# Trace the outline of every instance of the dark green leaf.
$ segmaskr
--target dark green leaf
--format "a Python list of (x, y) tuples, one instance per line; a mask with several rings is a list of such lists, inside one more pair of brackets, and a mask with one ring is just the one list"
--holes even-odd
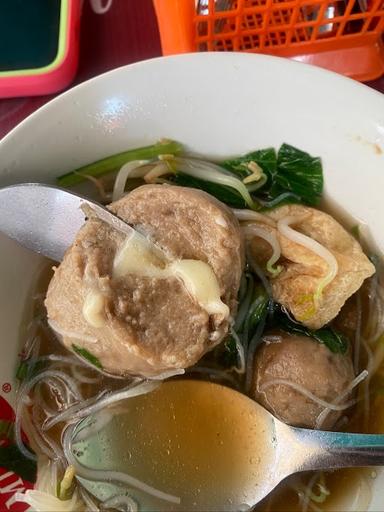
[(224, 346), (225, 350), (222, 354), (221, 359), (222, 364), (227, 367), (235, 366), (237, 365), (237, 361), (238, 353), (235, 340), (232, 336), (228, 336), (224, 342)]
[(324, 327), (318, 330), (312, 330), (290, 319), (281, 309), (279, 305), (275, 304), (275, 312), (273, 318), (273, 326), (281, 329), (292, 334), (296, 334), (309, 337), (326, 346), (332, 353), (346, 353), (348, 346), (348, 342), (346, 338), (331, 327)]
[(348, 348), (348, 342), (344, 336), (336, 331), (330, 327), (326, 327), (315, 331), (310, 331), (315, 339), (320, 343), (322, 343), (328, 347), (332, 352), (336, 353), (340, 353), (345, 354)]
[(249, 332), (252, 333), (256, 328), (258, 324), (262, 318), (267, 308), (269, 298), (263, 286), (256, 286), (254, 292), (254, 299), (249, 309), (249, 313), (248, 326)]
[(275, 175), (277, 171), (277, 156), (274, 148), (268, 148), (266, 149), (258, 150), (236, 158), (226, 160), (220, 164), (228, 170), (243, 177), (243, 178), (251, 174), (247, 167), (250, 162), (256, 162), (261, 167), (268, 178), (268, 181), (265, 187), (272, 184)]
[(22, 479), (32, 483), (36, 482), (36, 473), (37, 469), (36, 462), (31, 460), (27, 458), (18, 450), (17, 446), (12, 444), (7, 446), (0, 446), (0, 466), (19, 475)]
[(103, 369), (102, 365), (97, 357), (92, 354), (86, 349), (78, 346), (72, 343), (72, 347), (75, 352), (96, 367), (100, 369)]
[[(268, 178), (267, 183), (257, 192), (257, 196), (262, 197), (273, 203), (270, 207), (284, 204), (301, 202), (312, 205), (318, 204), (323, 190), (323, 176), (320, 158), (313, 157), (307, 153), (287, 144), (283, 144), (277, 155), (273, 148), (269, 148), (252, 152), (240, 157), (226, 160), (220, 164), (227, 169), (243, 177), (250, 175), (247, 165), (253, 160), (261, 167)], [(275, 204), (274, 200), (281, 196), (282, 200)], [(282, 196), (288, 192), (292, 193), (292, 196)]]
[(287, 144), (283, 144), (278, 152), (277, 167), (277, 172), (275, 176), (274, 182), (269, 192), (270, 196), (274, 198), (286, 191), (292, 192), (301, 198), (303, 202), (312, 205), (317, 205), (321, 197), (323, 190), (323, 175), (321, 161), (319, 157), (313, 157), (307, 153)]
[(265, 322), (264, 321), (268, 305), (269, 299), (268, 295), (263, 286), (259, 285), (254, 288), (253, 293), (253, 298), (249, 308), (244, 322), (241, 327), (241, 333), (240, 337), (243, 339), (243, 343), (247, 346), (249, 342), (253, 337), (258, 328), (261, 321)]
[(221, 185), (196, 178), (190, 176), (179, 172), (178, 172), (167, 179), (174, 184), (181, 186), (195, 188), (203, 190), (229, 206), (237, 208), (246, 208), (247, 206), (244, 200), (238, 192), (232, 188)]

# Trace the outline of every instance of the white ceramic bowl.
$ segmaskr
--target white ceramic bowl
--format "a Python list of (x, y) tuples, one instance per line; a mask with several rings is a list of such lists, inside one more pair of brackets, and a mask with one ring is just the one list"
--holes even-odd
[[(162, 137), (173, 138), (186, 144), (189, 150), (207, 155), (224, 156), (287, 142), (323, 158), (327, 194), (354, 216), (369, 225), (374, 238), (383, 251), (384, 245), (384, 152), (384, 96), (358, 83), (326, 71), (287, 60), (258, 55), (214, 53), (186, 55), (152, 60), (121, 68), (91, 80), (69, 91), (46, 105), (23, 122), (0, 142), (0, 186), (18, 182), (36, 181), (53, 182), (56, 176), (91, 161), (126, 149), (151, 143)], [(0, 393), (12, 404), (15, 396), (4, 383), (12, 383), (19, 345), (19, 325), (26, 306), (25, 301), (34, 283), (41, 259), (0, 235), (0, 324), (1, 328)], [(380, 477), (375, 480), (371, 510), (381, 510), (384, 499), (384, 478)], [(340, 504), (340, 510), (354, 510), (353, 503)]]

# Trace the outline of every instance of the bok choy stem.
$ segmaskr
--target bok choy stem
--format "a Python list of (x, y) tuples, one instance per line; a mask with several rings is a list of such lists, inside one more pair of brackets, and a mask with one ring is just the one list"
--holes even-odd
[(135, 160), (150, 160), (162, 154), (170, 154), (174, 155), (182, 152), (183, 148), (180, 143), (173, 141), (168, 141), (164, 142), (159, 142), (153, 145), (130, 150), (113, 155), (102, 159), (63, 175), (57, 178), (57, 182), (59, 186), (67, 187), (75, 185), (84, 181), (86, 176), (98, 177), (117, 170), (126, 163)]

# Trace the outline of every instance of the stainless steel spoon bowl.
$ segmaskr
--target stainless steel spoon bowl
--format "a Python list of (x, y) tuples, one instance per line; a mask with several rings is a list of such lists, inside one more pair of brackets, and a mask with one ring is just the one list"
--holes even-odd
[[(384, 464), (384, 435), (372, 435), (329, 432), (295, 428), (284, 424), (251, 399), (227, 387), (203, 381), (175, 380), (166, 382), (150, 393), (121, 402), (81, 421), (73, 428), (72, 451), (78, 475), (83, 485), (100, 500), (123, 499), (126, 493), (139, 504), (139, 511), (237, 511), (250, 509), (271, 492), (283, 479), (297, 472)], [(134, 485), (126, 485), (125, 474), (151, 487), (149, 491)], [(162, 497), (156, 497), (156, 492), (161, 493)]]

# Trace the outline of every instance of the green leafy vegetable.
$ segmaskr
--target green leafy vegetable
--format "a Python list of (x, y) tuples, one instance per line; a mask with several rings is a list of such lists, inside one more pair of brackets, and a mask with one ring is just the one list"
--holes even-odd
[(250, 333), (253, 333), (264, 315), (269, 301), (269, 298), (266, 291), (263, 286), (260, 285), (255, 287), (254, 295), (254, 299), (249, 309), (248, 324), (248, 329)]
[[(175, 173), (167, 180), (176, 185), (196, 188), (204, 190), (229, 206), (237, 208), (259, 208), (262, 202), (266, 201), (265, 208), (271, 208), (282, 204), (299, 202), (311, 205), (317, 205), (323, 190), (323, 179), (322, 168), (320, 159), (287, 144), (283, 144), (277, 154), (275, 148), (268, 148), (254, 151), (242, 156), (225, 160), (219, 164), (225, 171), (231, 173), (235, 186), (231, 187), (228, 183), (217, 183), (213, 180), (205, 179), (203, 175), (199, 176), (190, 175), (182, 169), (175, 169)], [(178, 142), (169, 141), (127, 151), (102, 159), (59, 177), (57, 181), (60, 186), (70, 186), (75, 185), (85, 180), (87, 176), (98, 177), (116, 170), (129, 161), (138, 160), (150, 160), (162, 154), (171, 154), (175, 156), (181, 153), (183, 148)], [(243, 183), (244, 179), (253, 174), (249, 167), (252, 162), (256, 163), (262, 170), (261, 178), (257, 181)], [(261, 201), (255, 201), (256, 196)], [(180, 162), (184, 159), (178, 158)]]
[(277, 171), (274, 182), (269, 192), (270, 196), (274, 198), (283, 192), (288, 191), (293, 193), (300, 197), (304, 203), (311, 205), (317, 205), (321, 197), (323, 190), (323, 175), (321, 161), (319, 157), (313, 157), (307, 153), (287, 144), (283, 144), (278, 152), (277, 167)]
[(245, 288), (242, 292), (242, 299), (239, 306), (235, 324), (233, 328), (236, 333), (228, 335), (223, 344), (215, 349), (218, 357), (218, 362), (226, 367), (235, 367), (238, 363), (238, 348), (234, 336), (238, 336), (240, 342), (246, 350), (250, 341), (255, 333), (260, 322), (265, 319), (269, 298), (263, 286), (259, 285), (254, 286), (254, 276), (248, 273), (244, 277), (244, 282), (243, 287)]
[(272, 184), (277, 171), (277, 155), (274, 148), (269, 148), (251, 152), (243, 156), (226, 160), (220, 164), (228, 170), (240, 175), (243, 178), (251, 174), (248, 168), (248, 164), (251, 162), (255, 162), (261, 167), (268, 178), (266, 188)]
[(239, 304), (235, 322), (233, 327), (236, 332), (240, 332), (242, 329), (247, 318), (250, 306), (254, 299), (254, 278), (251, 273), (247, 273), (243, 275), (242, 282), (242, 286), (239, 292), (239, 298), (238, 296)]
[[(264, 322), (269, 300), (269, 297), (266, 291), (262, 285), (258, 284), (254, 287), (254, 279), (248, 279), (248, 289), (245, 297), (243, 303), (240, 304), (238, 316), (235, 323), (236, 331), (244, 347), (247, 348), (250, 342), (257, 330), (260, 322)], [(251, 292), (251, 297), (248, 296)], [(244, 315), (244, 309), (246, 310)]]
[(21, 454), (16, 445), (12, 444), (7, 446), (0, 446), (0, 466), (21, 476), (25, 480), (32, 483), (36, 482), (36, 477), (37, 467), (36, 462), (31, 460), (27, 458), (22, 454)]
[(336, 331), (331, 327), (326, 327), (312, 332), (312, 336), (320, 343), (322, 343), (328, 347), (332, 352), (336, 353), (340, 353), (345, 354), (348, 348), (348, 342), (344, 336)]
[(82, 182), (89, 176), (98, 177), (111, 172), (118, 170), (121, 166), (130, 161), (139, 160), (146, 160), (154, 158), (162, 154), (179, 154), (183, 149), (181, 144), (173, 141), (167, 142), (160, 142), (153, 145), (127, 151), (113, 155), (77, 169), (61, 176), (56, 179), (59, 186), (67, 187), (75, 185)]
[(346, 338), (331, 327), (324, 327), (318, 330), (312, 330), (300, 324), (293, 321), (281, 310), (280, 306), (276, 304), (275, 307), (275, 311), (273, 319), (273, 323), (275, 327), (278, 327), (289, 333), (301, 335), (309, 337), (326, 346), (331, 352), (345, 354), (348, 348), (348, 342)]
[[(229, 171), (214, 163), (197, 159), (189, 158), (182, 158), (177, 156), (167, 160), (168, 166), (172, 172), (176, 174), (180, 173), (204, 182), (208, 182), (213, 185), (217, 185), (232, 189), (240, 195), (249, 208), (254, 209), (260, 207), (255, 202), (250, 193), (250, 190), (243, 180)], [(261, 178), (263, 184), (266, 180)], [(254, 187), (254, 184), (249, 185)]]
[(229, 335), (225, 340), (224, 345), (224, 350), (222, 353), (220, 360), (221, 364), (227, 367), (233, 367), (237, 365), (238, 353), (236, 342), (233, 336)]
[[(313, 157), (307, 153), (287, 144), (283, 144), (276, 155), (274, 148), (269, 148), (252, 152), (240, 157), (226, 160), (221, 165), (227, 169), (239, 175), (243, 178), (251, 174), (248, 168), (248, 164), (253, 161), (261, 167), (268, 178), (266, 184), (257, 191), (257, 197), (264, 197), (268, 202), (281, 197), (279, 205), (284, 203), (300, 202), (311, 205), (317, 205), (323, 190), (323, 175), (321, 161), (318, 157)], [(288, 192), (293, 195), (283, 195)], [(273, 207), (278, 205), (273, 203)]]
[(246, 208), (247, 206), (244, 200), (241, 196), (235, 189), (203, 180), (178, 172), (177, 173), (169, 177), (168, 181), (176, 185), (195, 188), (203, 190), (229, 206), (236, 208)]
[(86, 349), (78, 346), (74, 344), (71, 345), (73, 349), (77, 354), (85, 359), (89, 362), (96, 367), (100, 369), (103, 369), (102, 365), (98, 358), (92, 354)]

